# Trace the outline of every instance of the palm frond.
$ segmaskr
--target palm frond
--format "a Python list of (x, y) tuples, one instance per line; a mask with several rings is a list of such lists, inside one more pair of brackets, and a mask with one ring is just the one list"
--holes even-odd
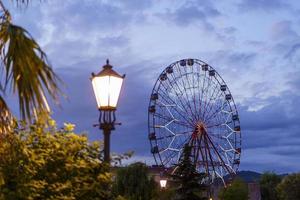
[(19, 97), (19, 101), (20, 111), (22, 119), (31, 119), (33, 115), (39, 111), (49, 110), (48, 102), (46, 96), (47, 93), (56, 101), (60, 91), (58, 87), (58, 83), (60, 80), (53, 71), (45, 53), (42, 50), (37, 43), (25, 29), (19, 26), (13, 25), (10, 21), (6, 20), (0, 24), (0, 57), (3, 62), (4, 74), (4, 91), (9, 87), (12, 89), (13, 93), (17, 93)]
[(11, 132), (13, 128), (12, 128), (14, 123), (14, 119), (12, 115), (3, 98), (0, 95), (0, 139), (2, 135)]

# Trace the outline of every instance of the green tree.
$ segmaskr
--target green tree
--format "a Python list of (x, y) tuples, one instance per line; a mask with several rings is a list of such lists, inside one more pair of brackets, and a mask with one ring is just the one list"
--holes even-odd
[(201, 179), (202, 181), (205, 176), (205, 174), (201, 174), (197, 172), (195, 164), (192, 162), (191, 157), (191, 148), (187, 143), (184, 147), (182, 156), (179, 162), (175, 167), (175, 172), (171, 175), (172, 181), (177, 187), (175, 190), (175, 195), (174, 199), (179, 200), (184, 200), (188, 199), (191, 200), (195, 200), (208, 199), (204, 197), (203, 196), (203, 192), (205, 192), (207, 188), (204, 184), (201, 184)]
[[(30, 121), (33, 117), (37, 119), (37, 113), (49, 111), (47, 96), (57, 101), (60, 91), (58, 87), (59, 79), (55, 73), (54, 73), (45, 53), (38, 44), (25, 29), (12, 23), (12, 19), (11, 15), (4, 5), (2, 0), (0, 0), (0, 72), (1, 70), (0, 79), (0, 134), (10, 131), (13, 124), (13, 117), (5, 101), (5, 96), (8, 91), (17, 94), (19, 102), (19, 108), (22, 119)], [(31, 0), (13, 0), (19, 4), (26, 4)]]
[(157, 189), (157, 185), (154, 180), (153, 178), (149, 177), (147, 164), (146, 165), (142, 163), (138, 162), (130, 165), (129, 166), (118, 169), (116, 175), (113, 190), (116, 196), (121, 195), (125, 197), (126, 199), (131, 200), (149, 200), (154, 198), (156, 194)]
[(237, 178), (227, 187), (222, 189), (219, 194), (219, 198), (222, 200), (248, 200), (248, 189), (247, 184), (242, 180)]
[(261, 176), (260, 183), (260, 188), (261, 192), (262, 200), (277, 200), (279, 199), (277, 191), (273, 188), (276, 188), (277, 186), (281, 181), (281, 177), (276, 174), (272, 172), (266, 172)]
[(34, 200), (41, 199), (63, 199), (70, 200), (74, 199), (91, 200), (104, 200), (111, 199), (111, 191), (112, 177), (107, 164), (103, 162), (103, 155), (100, 150), (100, 142), (89, 143), (87, 137), (83, 135), (78, 135), (73, 132), (74, 125), (70, 124), (65, 124), (65, 128), (57, 130), (53, 120), (49, 120), (46, 124), (38, 122), (33, 125), (25, 125), (17, 130), (15, 134), (7, 134), (1, 137), (0, 156), (0, 199), (15, 200), (30, 199)]
[(117, 200), (128, 200), (124, 197), (119, 195), (114, 199)]
[(166, 188), (162, 189), (157, 192), (157, 196), (156, 196), (155, 200), (172, 200), (175, 196), (175, 190), (171, 187), (173, 186), (169, 186)]
[(287, 176), (282, 179), (281, 183), (277, 186), (277, 190), (279, 194), (279, 199), (284, 200), (296, 200), (300, 199), (300, 173), (295, 173)]

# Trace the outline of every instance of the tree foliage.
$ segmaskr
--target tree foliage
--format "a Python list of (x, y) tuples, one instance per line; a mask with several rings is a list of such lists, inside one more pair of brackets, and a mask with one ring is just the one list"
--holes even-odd
[(53, 120), (49, 120), (46, 124), (42, 123), (37, 123), (33, 125), (20, 127), (16, 133), (8, 134), (4, 135), (1, 139), (0, 154), (0, 199), (46, 199), (85, 199), (83, 200), (93, 199), (104, 200), (111, 199), (111, 173), (109, 173), (109, 166), (102, 162), (103, 156), (100, 150), (100, 144), (97, 142), (89, 143), (87, 137), (83, 135), (78, 135), (74, 133), (72, 124), (66, 124), (63, 129), (57, 130)]
[(279, 194), (279, 199), (284, 200), (296, 200), (300, 199), (300, 173), (294, 173), (296, 174), (291, 174), (283, 178), (281, 182), (277, 187), (277, 190)]
[(179, 162), (175, 167), (176, 167), (176, 169), (173, 175), (171, 175), (172, 181), (176, 185), (178, 185), (175, 192), (176, 193), (174, 199), (179, 200), (185, 200), (187, 199), (192, 200), (196, 200), (205, 199), (207, 198), (203, 197), (203, 192), (207, 189), (205, 185), (200, 182), (205, 178), (205, 174), (201, 174), (197, 172), (195, 164), (192, 161), (190, 155), (191, 157), (191, 148), (187, 143), (183, 149), (183, 153), (181, 158)]
[(13, 126), (14, 122), (14, 119), (12, 115), (9, 110), (8, 106), (7, 106), (5, 101), (0, 95), (0, 134), (5, 133), (12, 131)]
[(277, 191), (273, 188), (276, 188), (277, 186), (281, 181), (281, 177), (276, 174), (272, 172), (266, 172), (261, 176), (260, 183), (260, 188), (261, 192), (262, 200), (277, 200), (279, 199)]
[(219, 198), (222, 200), (248, 200), (248, 189), (247, 184), (242, 180), (237, 178), (227, 187), (222, 189), (219, 194)]
[(121, 195), (125, 197), (126, 199), (131, 200), (150, 200), (154, 198), (156, 194), (157, 188), (157, 186), (153, 178), (149, 177), (147, 165), (146, 165), (142, 163), (138, 162), (130, 165), (126, 167), (123, 167), (117, 170), (117, 171), (113, 188), (115, 195)]

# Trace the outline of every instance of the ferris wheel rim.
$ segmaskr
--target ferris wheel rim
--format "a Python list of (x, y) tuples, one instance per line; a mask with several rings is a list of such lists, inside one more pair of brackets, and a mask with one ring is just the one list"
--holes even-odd
[[(181, 59), (184, 60), (193, 60), (193, 62), (198, 64), (199, 66), (206, 65), (211, 69), (214, 70), (215, 73), (219, 79), (215, 78), (220, 86), (221, 84), (220, 81), (225, 84), (227, 87), (227, 84), (217, 71), (211, 66), (202, 60), (196, 59), (186, 58), (188, 59)], [(176, 64), (177, 64), (182, 60), (172, 63), (163, 70), (160, 74), (156, 81), (151, 93), (149, 104), (149, 108), (150, 107), (152, 102), (151, 97), (154, 93), (156, 89), (158, 92), (157, 86), (161, 87), (159, 86), (161, 85), (160, 81), (160, 77), (164, 74), (166, 74), (166, 70), (171, 67), (173, 68)], [(234, 100), (233, 98), (231, 99), (232, 103), (227, 105), (231, 106), (230, 107), (231, 111), (234, 111), (238, 116), (238, 111)], [(158, 153), (156, 157), (153, 152), (154, 158), (156, 163), (161, 163), (163, 166), (164, 164), (164, 163), (160, 153)], [(152, 117), (148, 112), (148, 131), (150, 135), (151, 130), (150, 123), (150, 119), (151, 117), (154, 118), (154, 114)], [(155, 139), (153, 144), (151, 140), (150, 139), (150, 143), (151, 149), (156, 146), (158, 146), (158, 141)], [(241, 132), (240, 130), (239, 135), (240, 135), (239, 140), (239, 147), (241, 147)], [(236, 172), (238, 170), (239, 164), (235, 165), (234, 164)], [(228, 87), (225, 89), (227, 89), (229, 94), (231, 94), (231, 92)], [(240, 126), (240, 119), (238, 119), (238, 123)], [(240, 158), (240, 153), (238, 158), (239, 160)], [(157, 161), (157, 159), (160, 161), (160, 162)], [(236, 143), (235, 146), (236, 148)]]

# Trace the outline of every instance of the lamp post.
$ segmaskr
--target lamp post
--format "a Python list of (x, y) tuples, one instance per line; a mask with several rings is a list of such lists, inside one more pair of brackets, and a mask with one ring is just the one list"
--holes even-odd
[(97, 104), (98, 109), (100, 113), (99, 120), (99, 128), (103, 130), (104, 140), (104, 161), (110, 164), (110, 137), (111, 131), (115, 129), (115, 124), (116, 118), (115, 113), (123, 81), (125, 75), (122, 76), (113, 70), (110, 64), (108, 58), (106, 61), (106, 65), (104, 65), (102, 70), (97, 74), (92, 73), (91, 81), (93, 86), (93, 90), (96, 98)]

